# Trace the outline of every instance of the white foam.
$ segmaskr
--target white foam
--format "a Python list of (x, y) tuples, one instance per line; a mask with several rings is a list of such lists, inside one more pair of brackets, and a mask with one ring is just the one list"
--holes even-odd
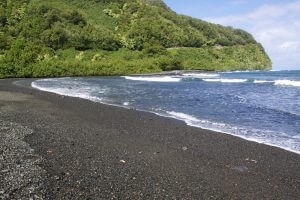
[[(206, 129), (219, 132), (224, 132), (224, 128), (229, 126), (223, 123), (213, 122), (207, 120), (199, 119), (191, 115), (190, 115), (183, 113), (171, 111), (167, 111), (167, 117), (169, 117), (184, 121), (187, 125), (200, 128)], [(239, 128), (233, 128), (235, 127), (231, 128), (236, 130)]]
[(276, 80), (275, 83), (275, 85), (289, 86), (300, 87), (300, 81), (285, 80)]
[(171, 114), (171, 117), (185, 121), (188, 123), (193, 122), (200, 122), (200, 120), (194, 117), (193, 116), (178, 112), (170, 111), (172, 112), (167, 112), (170, 116)]
[(147, 77), (143, 76), (145, 77), (129, 76), (124, 76), (124, 78), (130, 80), (139, 81), (156, 82), (179, 82), (183, 79), (182, 78), (167, 76), (155, 76), (157, 77), (152, 76)]
[(203, 81), (208, 82), (221, 82), (221, 79), (203, 79)]
[[(31, 85), (32, 87), (42, 91), (44, 91), (64, 96), (74, 97), (78, 98), (85, 99), (95, 102), (113, 106), (120, 107), (127, 109), (132, 109), (129, 107), (130, 103), (129, 102), (125, 102), (121, 105), (115, 104), (117, 103), (113, 103), (108, 99), (101, 98), (99, 97), (91, 96), (92, 90), (92, 88), (86, 86), (82, 88), (83, 83), (80, 83), (80, 86), (78, 90), (74, 89), (77, 87), (69, 88), (55, 88), (43, 87), (38, 85), (38, 82), (42, 82), (46, 81), (51, 82), (55, 82), (59, 80), (61, 81), (65, 81), (72, 80), (71, 78), (57, 78), (53, 79), (43, 79), (32, 82)], [(110, 90), (103, 88), (99, 88), (97, 87), (96, 93), (100, 93), (103, 94)], [(76, 84), (76, 82), (72, 81), (72, 85)], [(78, 79), (73, 78), (73, 80), (77, 80)], [(143, 111), (145, 110), (140, 110)]]
[[(254, 71), (246, 70), (242, 71), (239, 70), (235, 71), (226, 71), (221, 73), (245, 73), (252, 72)], [(259, 71), (259, 70), (258, 69), (258, 71)]]
[(203, 81), (210, 82), (214, 82), (229, 83), (243, 83), (249, 81), (246, 79), (203, 79)]
[[(90, 93), (91, 89), (89, 88), (81, 88), (80, 91), (75, 90), (67, 88), (47, 88), (40, 86), (37, 83), (40, 81), (35, 81), (31, 83), (31, 85), (32, 87), (37, 89), (43, 91), (49, 92), (65, 96), (76, 97), (84, 99), (87, 99), (96, 102), (100, 102), (104, 99), (97, 97), (91, 96)], [(44, 79), (41, 81), (55, 81), (58, 79)], [(104, 93), (104, 90), (100, 91), (98, 91)]]
[(184, 76), (194, 78), (212, 78), (221, 76), (219, 74), (201, 73), (184, 73), (186, 74), (181, 74)]
[(275, 81), (261, 80), (254, 80), (253, 83), (258, 84), (268, 83), (272, 83)]
[(268, 70), (271, 72), (276, 72), (285, 71), (287, 70)]
[[(274, 132), (265, 130), (252, 129), (251, 133), (249, 133), (248, 128), (238, 127), (222, 123), (214, 122), (208, 120), (198, 119), (196, 117), (182, 113), (172, 111), (166, 113), (169, 114), (165, 117), (170, 117), (176, 119), (184, 121), (187, 125), (200, 128), (209, 130), (235, 136), (246, 140), (264, 144), (281, 148), (295, 153), (300, 154), (299, 150), (293, 147), (300, 144), (296, 141), (300, 136), (294, 136), (293, 139), (282, 141), (281, 139), (279, 140), (274, 136)], [(286, 137), (285, 133), (275, 132), (280, 137)], [(161, 114), (155, 113), (161, 116), (166, 116)]]

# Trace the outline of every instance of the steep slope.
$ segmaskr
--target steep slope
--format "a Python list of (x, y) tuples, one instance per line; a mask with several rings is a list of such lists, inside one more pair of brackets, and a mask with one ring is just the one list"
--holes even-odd
[(242, 30), (225, 27), (189, 17), (176, 14), (160, 0), (51, 0), (47, 1), (39, 0), (0, 0), (0, 77), (29, 77), (62, 76), (105, 75), (116, 75), (137, 73), (158, 72), (163, 70), (184, 69), (215, 70), (260, 69), (271, 69), (271, 62), (261, 45), (257, 43), (250, 34)]

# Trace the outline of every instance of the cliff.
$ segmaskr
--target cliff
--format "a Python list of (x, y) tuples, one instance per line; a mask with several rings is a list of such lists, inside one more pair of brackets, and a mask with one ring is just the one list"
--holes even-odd
[(118, 75), (186, 69), (211, 70), (257, 70), (270, 69), (272, 65), (271, 61), (261, 45), (255, 41), (252, 35), (242, 30), (210, 23), (197, 19), (175, 13), (162, 0), (51, 0), (47, 1), (39, 0), (0, 0), (0, 77), (43, 77), (66, 76), (105, 75)]

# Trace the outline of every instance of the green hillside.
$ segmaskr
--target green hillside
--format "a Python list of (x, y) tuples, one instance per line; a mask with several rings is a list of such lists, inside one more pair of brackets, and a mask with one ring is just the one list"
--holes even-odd
[(256, 42), (250, 34), (242, 30), (222, 26), (185, 16), (176, 14), (160, 0), (33, 0), (0, 0), (0, 78), (11, 77), (42, 77), (65, 76), (110, 75), (119, 75), (139, 73), (158, 72), (168, 70), (192, 69), (205, 70), (246, 70), (270, 69), (272, 64), (269, 58), (260, 44)]

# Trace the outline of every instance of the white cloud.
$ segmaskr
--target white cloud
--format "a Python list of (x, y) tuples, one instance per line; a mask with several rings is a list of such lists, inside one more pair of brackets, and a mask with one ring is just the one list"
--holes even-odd
[(285, 50), (289, 50), (293, 51), (300, 50), (300, 44), (299, 42), (289, 41), (285, 41), (287, 42), (283, 42), (280, 46), (281, 49)]
[(207, 18), (206, 20), (219, 24), (228, 25), (245, 29), (252, 33), (257, 40), (262, 43), (268, 53), (273, 61), (274, 65), (274, 68), (281, 68), (292, 67), (300, 69), (300, 2), (299, 0), (292, 3), (268, 4), (262, 6), (250, 13), (243, 15), (236, 15), (213, 18)]

